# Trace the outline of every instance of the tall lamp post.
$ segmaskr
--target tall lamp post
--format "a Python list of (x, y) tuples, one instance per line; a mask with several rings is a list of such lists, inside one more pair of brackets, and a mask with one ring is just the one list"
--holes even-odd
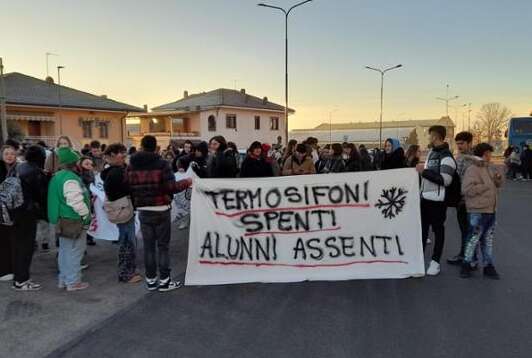
[(0, 58), (0, 117), (1, 135), (2, 143), (4, 143), (8, 138), (7, 122), (6, 105), (6, 94), (4, 82), (4, 75), (3, 70), (4, 70), (2, 58)]
[(379, 149), (382, 149), (382, 139), (383, 117), (383, 96), (384, 80), (384, 76), (386, 72), (403, 67), (402, 63), (398, 65), (384, 69), (385, 70), (368, 66), (365, 67), (366, 69), (376, 71), (380, 73), (381, 75), (381, 82), (380, 103), (380, 115), (379, 136)]
[(435, 99), (442, 101), (446, 103), (446, 115), (448, 118), (449, 114), (449, 102), (453, 100), (455, 100), (459, 98), (459, 96), (449, 97), (449, 84), (447, 84), (446, 87), (446, 98), (438, 97)]
[(470, 124), (471, 118), (471, 114), (472, 110), (471, 107), (472, 103), (468, 103), (468, 131), (471, 132), (471, 122)]
[(65, 68), (64, 66), (57, 66), (58, 89), (58, 99), (59, 115), (59, 119), (60, 135), (63, 135), (63, 131), (62, 114), (62, 106), (61, 87), (61, 80), (60, 73), (61, 75), (61, 70)]
[(300, 6), (312, 1), (313, 0), (307, 0), (296, 4), (287, 10), (281, 7), (271, 5), (263, 3), (256, 4), (259, 6), (265, 7), (282, 11), (285, 16), (285, 106), (284, 110), (285, 120), (285, 143), (288, 143), (288, 18), (292, 10)]

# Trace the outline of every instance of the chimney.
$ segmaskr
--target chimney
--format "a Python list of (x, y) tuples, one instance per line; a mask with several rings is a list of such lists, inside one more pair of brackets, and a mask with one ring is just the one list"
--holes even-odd
[(148, 106), (149, 105), (145, 104), (143, 106), (144, 111), (147, 112), (148, 112)]
[(45, 80), (46, 82), (50, 84), (54, 84), (54, 80), (51, 76), (47, 76)]
[(240, 90), (241, 94), (246, 94), (246, 92), (245, 88), (243, 88)]
[(184, 99), (185, 98), (188, 98), (189, 96), (189, 94), (187, 90), (185, 90), (183, 94)]
[(268, 100), (268, 97), (263, 97), (263, 104), (267, 104)]

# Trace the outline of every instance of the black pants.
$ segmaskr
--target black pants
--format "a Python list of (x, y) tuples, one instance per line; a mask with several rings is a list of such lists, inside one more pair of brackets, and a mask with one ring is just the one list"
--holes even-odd
[(14, 229), (12, 226), (6, 226), (0, 225), (0, 276), (14, 273), (13, 264), (13, 251), (11, 246)]
[(421, 201), (421, 211), (422, 233), (422, 237), (423, 249), (425, 249), (429, 233), (429, 229), (432, 228), (435, 238), (432, 260), (433, 260), (439, 263), (440, 261), (443, 250), (445, 238), (445, 229), (444, 224), (445, 224), (447, 208), (445, 203), (426, 200), (422, 198)]
[[(149, 211), (141, 210), (139, 216), (144, 246), (144, 255), (146, 274), (146, 278), (152, 279), (157, 277), (157, 265), (159, 272), (159, 279), (164, 280), (170, 276), (169, 259), (169, 244), (171, 236), (171, 214), (170, 210), (162, 211)], [(156, 259), (156, 251), (158, 251), (158, 259)]]
[(468, 233), (469, 223), (468, 225), (467, 210), (465, 204), (460, 204), (456, 209), (457, 219), (461, 234), (461, 246), (459, 254), (460, 257), (463, 257)]
[(15, 277), (15, 281), (20, 283), (28, 281), (30, 278), (30, 271), (31, 261), (33, 257), (33, 253), (35, 241), (35, 236), (37, 233), (37, 217), (27, 212), (16, 216), (15, 223), (12, 228), (10, 238), (11, 244), (12, 260)]

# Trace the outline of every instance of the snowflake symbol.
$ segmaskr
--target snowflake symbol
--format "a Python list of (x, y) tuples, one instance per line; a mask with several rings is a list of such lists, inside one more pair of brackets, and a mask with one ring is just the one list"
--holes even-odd
[(383, 189), (381, 196), (378, 201), (374, 206), (381, 210), (381, 212), (385, 218), (393, 219), (402, 211), (406, 201), (406, 195), (408, 192), (407, 190), (400, 188), (393, 187), (389, 189)]

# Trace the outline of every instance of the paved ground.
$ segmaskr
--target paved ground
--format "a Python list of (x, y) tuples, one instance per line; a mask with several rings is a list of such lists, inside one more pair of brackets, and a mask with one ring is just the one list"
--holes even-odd
[[(167, 294), (146, 294), (141, 288), (115, 284), (112, 248), (101, 245), (91, 252), (92, 267), (87, 278), (97, 286), (89, 291), (69, 295), (57, 292), (53, 287), (31, 296), (12, 293), (0, 285), (0, 357), (24, 357), (41, 356), (52, 351), (52, 357), (241, 357), (530, 357), (532, 350), (532, 280), (529, 267), (532, 260), (532, 183), (509, 183), (501, 199), (496, 248), (497, 266), (503, 278), (500, 282), (485, 280), (478, 274), (471, 280), (459, 279), (456, 268), (444, 265), (440, 277), (419, 279), (334, 282), (312, 282), (293, 284), (255, 284), (209, 287), (189, 287)], [(458, 244), (455, 220), (451, 211), (445, 256), (454, 254)], [(186, 246), (183, 234), (176, 234), (179, 265), (175, 271), (182, 272)], [(53, 274), (53, 262), (47, 258), (37, 258), (36, 269), (47, 268), (47, 276)]]

